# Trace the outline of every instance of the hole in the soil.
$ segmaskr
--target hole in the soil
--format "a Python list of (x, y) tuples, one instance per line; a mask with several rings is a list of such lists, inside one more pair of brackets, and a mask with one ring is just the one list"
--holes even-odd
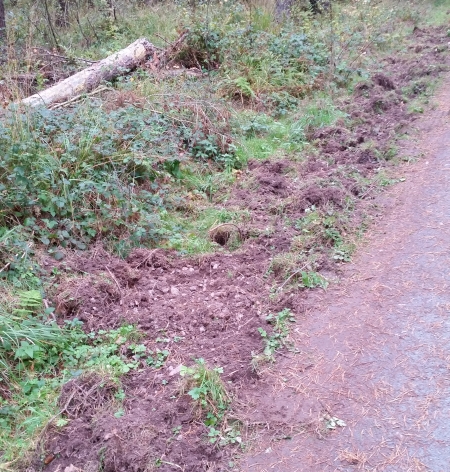
[(218, 244), (225, 247), (228, 243), (232, 246), (232, 243), (239, 243), (243, 241), (243, 234), (241, 230), (237, 225), (230, 223), (225, 223), (212, 228), (209, 232), (210, 239)]
[(225, 231), (220, 231), (222, 232), (217, 232), (217, 233), (212, 236), (214, 237), (212, 237), (214, 241), (222, 246), (225, 246), (230, 237), (230, 233)]

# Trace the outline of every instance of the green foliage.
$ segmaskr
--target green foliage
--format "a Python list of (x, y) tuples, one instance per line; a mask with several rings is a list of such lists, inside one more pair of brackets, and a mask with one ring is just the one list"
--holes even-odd
[(272, 332), (270, 333), (260, 327), (258, 330), (264, 342), (264, 350), (262, 355), (253, 355), (252, 364), (255, 370), (257, 369), (258, 365), (262, 360), (275, 362), (275, 354), (280, 349), (287, 346), (287, 339), (289, 335), (289, 323), (294, 323), (296, 320), (290, 310), (285, 308), (276, 315), (270, 314), (265, 318), (267, 322), (272, 325)]
[(225, 413), (229, 406), (231, 399), (220, 377), (223, 372), (222, 367), (217, 367), (212, 369), (208, 368), (203, 358), (195, 359), (195, 365), (191, 367), (182, 366), (180, 374), (186, 381), (185, 385), (189, 388), (188, 394), (198, 405), (205, 415), (204, 424), (209, 427), (209, 435), (211, 442), (216, 442), (218, 436), (214, 433), (221, 424), (224, 419)]
[(55, 324), (49, 324), (29, 316), (16, 316), (0, 314), (0, 366), (1, 370), (0, 374), (4, 381), (8, 381), (11, 375), (15, 372), (19, 372), (32, 363), (37, 368), (45, 366), (48, 356), (49, 350), (54, 346), (59, 344), (61, 335), (60, 330)]
[(0, 399), (0, 448), (3, 452), (2, 459), (9, 460), (20, 458), (33, 444), (29, 442), (55, 413), (60, 387), (69, 379), (80, 375), (84, 372), (96, 371), (116, 381), (124, 374), (132, 370), (149, 365), (155, 368), (161, 368), (170, 353), (166, 350), (152, 351), (142, 344), (136, 344), (142, 335), (132, 325), (125, 325), (117, 329), (108, 331), (102, 330), (87, 333), (82, 330), (82, 324), (79, 320), (66, 321), (65, 326), (61, 328), (54, 323), (49, 315), (52, 310), (43, 311), (41, 293), (34, 291), (20, 293), (17, 302), (17, 308), (13, 313), (5, 311), (0, 313), (0, 391), (9, 393)]
[(196, 207), (189, 212), (184, 213), (178, 212), (167, 213), (164, 217), (165, 226), (171, 235), (167, 242), (167, 246), (178, 251), (181, 254), (194, 254), (212, 252), (217, 248), (209, 236), (208, 231), (216, 225), (224, 223), (232, 222), (236, 224), (247, 221), (249, 217), (249, 213), (245, 211), (231, 211), (218, 205), (206, 207), (197, 203)]
[(71, 321), (66, 321), (66, 341), (62, 347), (61, 358), (63, 365), (69, 368), (80, 368), (87, 369), (100, 368), (106, 371), (113, 377), (117, 377), (141, 366), (143, 362), (141, 359), (146, 353), (133, 343), (127, 347), (128, 342), (137, 340), (140, 335), (132, 325), (125, 325), (115, 330), (106, 331), (102, 330), (95, 332), (86, 333), (81, 329), (82, 323), (76, 319)]
[(41, 310), (43, 301), (42, 296), (40, 291), (36, 290), (31, 290), (27, 291), (18, 292), (20, 307), (14, 311), (19, 315), (31, 315)]
[(148, 356), (145, 361), (146, 361), (146, 364), (157, 369), (163, 367), (170, 353), (168, 350), (162, 350), (156, 349), (156, 351), (151, 351), (151, 350), (147, 352)]
[(209, 427), (208, 437), (209, 443), (216, 444), (221, 447), (224, 447), (228, 445), (240, 445), (241, 449), (245, 448), (244, 447), (244, 443), (242, 441), (242, 435), (241, 431), (237, 422), (236, 422), (230, 426), (221, 429), (217, 429), (213, 426)]
[[(20, 220), (23, 229), (51, 249), (59, 245), (84, 249), (93, 239), (106, 238), (118, 241), (126, 235), (130, 246), (160, 240), (158, 210), (165, 205), (166, 181), (168, 176), (176, 178), (181, 177), (180, 164), (185, 158), (180, 155), (179, 148), (185, 149), (195, 160), (211, 161), (220, 167), (233, 168), (233, 147), (205, 129), (189, 126), (189, 121), (175, 124), (170, 113), (160, 114), (131, 107), (106, 112), (97, 106), (86, 106), (63, 112), (40, 110), (29, 116), (18, 113), (10, 114), (0, 127), (0, 194), (3, 204), (0, 214), (0, 226), (4, 227), (2, 240), (11, 236), (6, 229)], [(194, 111), (183, 108), (189, 117)]]
[(325, 288), (328, 286), (328, 281), (318, 273), (313, 271), (305, 272), (307, 271), (300, 271), (300, 287), (309, 288), (309, 289), (318, 287)]
[(140, 366), (139, 356), (133, 356), (136, 352), (131, 351), (129, 355), (121, 351), (121, 347), (139, 335), (133, 326), (124, 326), (116, 330), (86, 333), (81, 329), (82, 323), (76, 320), (66, 322), (66, 327), (60, 328), (49, 316), (53, 309), (46, 310), (43, 314), (39, 314), (42, 309), (42, 299), (40, 294), (37, 290), (19, 293), (19, 308), (15, 309), (15, 314), (5, 313), (0, 314), (0, 367), (4, 367), (1, 373), (4, 381), (9, 382), (12, 376), (21, 375), (27, 368), (32, 367), (33, 371), (45, 374), (51, 368), (57, 368), (61, 366), (73, 368), (91, 368), (100, 366), (108, 371), (113, 375), (118, 376)]
[[(211, 369), (208, 368), (203, 358), (195, 359), (195, 365), (191, 367), (182, 366), (180, 375), (186, 379), (191, 388), (187, 393), (194, 401), (198, 402), (199, 406), (208, 414), (215, 415), (222, 413), (227, 408), (230, 401), (230, 397), (225, 388), (220, 376), (223, 372), (223, 368), (219, 367)], [(214, 425), (217, 419), (207, 415), (206, 425)]]
[[(305, 213), (304, 217), (294, 222), (294, 226), (300, 233), (293, 241), (293, 249), (311, 253), (316, 251), (320, 251), (326, 248), (330, 248), (332, 256), (336, 261), (347, 262), (350, 260), (353, 249), (353, 245), (347, 241), (344, 235), (346, 228), (345, 216), (337, 214), (334, 210), (330, 209), (325, 211), (317, 209), (312, 205)], [(312, 275), (305, 275), (302, 271), (302, 286), (309, 288), (316, 286), (326, 287), (326, 281), (320, 282), (318, 278)]]
[[(39, 267), (33, 259), (33, 244), (29, 241), (27, 232), (19, 225), (9, 229), (0, 225), (0, 280), (5, 280), (12, 283), (15, 287), (25, 290), (39, 288), (41, 285)], [(0, 220), (1, 218), (1, 209), (0, 211)]]
[(345, 118), (346, 114), (339, 110), (339, 109), (332, 101), (331, 97), (318, 94), (306, 104), (300, 116), (298, 116), (298, 122), (302, 129), (307, 133), (312, 132), (323, 127), (332, 126), (339, 119)]
[(255, 30), (250, 27), (242, 29), (235, 29), (229, 28), (218, 45), (222, 52), (223, 59), (221, 67), (225, 78), (219, 86), (223, 94), (231, 98), (236, 98), (242, 101), (248, 100), (264, 104), (276, 115), (281, 116), (294, 109), (298, 106), (298, 99), (304, 97), (313, 89), (315, 82), (319, 75), (325, 71), (327, 62), (327, 52), (324, 44), (316, 42), (302, 33), (298, 34), (288, 30), (275, 33)]
[[(105, 240), (123, 256), (134, 245), (158, 245), (178, 250), (182, 255), (218, 250), (208, 237), (208, 230), (218, 223), (243, 223), (252, 216), (248, 212), (230, 210), (223, 202), (249, 159), (282, 158), (301, 160), (312, 151), (314, 131), (347, 118), (334, 103), (339, 86), (350, 90), (355, 81), (368, 76), (364, 66), (375, 59), (375, 50), (402, 47), (401, 36), (420, 20), (426, 2), (395, 5), (383, 2), (333, 2), (333, 15), (316, 15), (295, 8), (290, 20), (275, 21), (269, 7), (238, 2), (178, 2), (148, 5), (143, 9), (140, 2), (122, 1), (117, 22), (106, 8), (104, 0), (69, 2), (68, 25), (55, 27), (55, 38), (50, 34), (42, 2), (33, 2), (28, 9), (21, 0), (9, 4), (7, 62), (2, 68), (4, 82), (24, 72), (37, 77), (31, 87), (41, 90), (48, 85), (48, 75), (68, 75), (81, 64), (74, 57), (98, 59), (113, 53), (143, 35), (165, 47), (186, 26), (190, 32), (177, 58), (183, 65), (209, 71), (208, 77), (155, 77), (143, 69), (115, 80), (109, 87), (116, 90), (67, 109), (25, 111), (12, 107), (0, 125), (0, 288), (14, 287), (15, 294), (0, 303), (0, 449), (5, 460), (20, 458), (42, 426), (55, 415), (58, 392), (63, 382), (90, 370), (101, 371), (114, 380), (136, 368), (162, 368), (170, 355), (167, 349), (150, 348), (133, 326), (87, 333), (77, 319), (58, 327), (51, 309), (43, 309), (41, 272), (34, 255), (43, 247), (58, 260), (64, 257), (60, 247), (83, 249), (98, 240)], [(349, 261), (353, 250), (342, 213), (331, 207), (308, 209), (300, 220), (289, 222), (297, 232), (289, 252), (273, 256), (269, 271), (285, 282), (271, 294), (277, 296), (287, 281), (302, 288), (327, 287), (327, 281), (315, 271), (314, 262), (325, 252), (339, 262)], [(226, 416), (231, 400), (221, 378), (222, 368), (209, 369), (203, 359), (197, 359), (194, 366), (181, 369), (189, 394), (203, 412), (210, 442), (218, 445), (241, 444), (239, 424), (228, 425)], [(288, 309), (267, 317), (270, 328), (258, 330), (264, 343), (264, 351), (253, 358), (255, 369), (260, 361), (274, 361), (277, 351), (289, 346), (289, 327), (295, 320)], [(410, 109), (419, 114), (431, 91), (428, 81), (418, 80), (404, 92), (411, 98)], [(57, 43), (67, 62), (48, 72), (50, 56), (39, 56), (39, 47)], [(435, 0), (429, 16), (433, 22), (446, 21), (446, 0)], [(131, 92), (130, 106), (114, 103), (114, 93)], [(377, 157), (388, 160), (396, 156), (393, 147)], [(389, 186), (395, 180), (379, 175), (378, 185)], [(58, 2), (49, 2), (51, 18), (55, 18)], [(36, 51), (25, 50), (28, 44), (36, 45)], [(60, 418), (55, 424), (62, 427), (67, 420)], [(118, 390), (116, 399), (123, 400), (124, 392)], [(114, 415), (119, 418), (125, 411), (119, 408)]]

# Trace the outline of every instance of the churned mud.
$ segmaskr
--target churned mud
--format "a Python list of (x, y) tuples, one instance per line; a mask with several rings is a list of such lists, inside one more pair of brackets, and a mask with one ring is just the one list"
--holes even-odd
[(341, 283), (326, 293), (316, 293), (307, 298), (309, 308), (295, 330), (295, 344), (301, 352), (289, 359), (282, 359), (270, 382), (272, 392), (259, 388), (247, 393), (250, 404), (249, 418), (257, 417), (271, 426), (271, 431), (242, 464), (241, 470), (250, 471), (413, 471), (446, 471), (449, 466), (450, 429), (448, 419), (450, 404), (449, 348), (450, 342), (450, 82), (448, 76), (436, 100), (438, 106), (420, 124), (422, 131), (405, 152), (423, 154), (423, 160), (405, 171), (406, 181), (383, 196), (386, 212), (374, 228), (369, 243), (344, 270)]
[[(52, 295), (58, 320), (81, 319), (87, 331), (114, 328), (131, 322), (146, 334), (143, 343), (153, 350), (164, 349), (170, 353), (162, 369), (144, 368), (124, 376), (124, 415), (117, 418), (110, 406), (115, 388), (92, 375), (65, 385), (60, 401), (70, 422), (62, 429), (47, 428), (43, 449), (52, 459), (43, 470), (54, 472), (73, 466), (86, 472), (103, 471), (216, 471), (228, 470), (233, 447), (221, 448), (206, 441), (207, 430), (188, 396), (181, 392), (179, 365), (191, 365), (195, 358), (204, 358), (208, 365), (224, 367), (223, 378), (234, 400), (229, 417), (239, 420), (249, 451), (237, 470), (261, 471), (390, 470), (446, 470), (450, 432), (448, 425), (448, 344), (450, 332), (446, 316), (450, 310), (449, 237), (450, 141), (448, 80), (417, 146), (427, 157), (405, 170), (406, 180), (382, 198), (361, 184), (378, 169), (388, 167), (393, 140), (413, 127), (418, 115), (409, 109), (407, 102), (428, 88), (429, 82), (449, 67), (446, 29), (416, 30), (405, 55), (386, 60), (368, 81), (358, 84), (353, 97), (340, 105), (349, 118), (332, 127), (311, 131), (309, 138), (320, 151), (300, 160), (252, 161), (232, 190), (226, 208), (249, 208), (252, 217), (239, 236), (245, 240), (237, 251), (228, 250), (226, 238), (216, 241), (226, 249), (212, 255), (184, 259), (169, 251), (137, 249), (125, 260), (116, 259), (99, 247), (87, 253), (68, 254), (58, 266), (60, 277)], [(348, 267), (333, 261), (325, 243), (313, 270), (341, 275), (342, 282), (327, 291), (278, 290), (273, 297), (273, 287), (281, 287), (285, 279), (270, 267), (275, 255), (292, 249), (292, 239), (302, 233), (284, 219), (302, 219), (310, 206), (340, 210), (351, 203), (354, 208), (348, 230), (360, 224), (362, 210), (386, 215), (373, 226), (371, 241)], [(252, 356), (264, 348), (258, 327), (270, 330), (264, 317), (288, 307), (298, 320), (291, 336), (298, 351), (278, 355), (276, 367), (256, 372), (251, 365)], [(42, 466), (42, 454), (36, 460), (36, 469)], [(420, 155), (414, 148), (407, 155)], [(48, 261), (49, 270), (56, 264)]]

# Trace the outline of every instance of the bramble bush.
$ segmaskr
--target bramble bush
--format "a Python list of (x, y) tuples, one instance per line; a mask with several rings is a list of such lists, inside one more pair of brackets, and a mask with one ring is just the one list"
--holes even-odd
[[(116, 240), (127, 238), (130, 244), (152, 244), (161, 237), (158, 210), (169, 204), (166, 198), (168, 183), (182, 175), (180, 167), (188, 158), (213, 162), (218, 168), (233, 164), (234, 149), (231, 143), (220, 143), (221, 138), (187, 120), (174, 122), (170, 109), (164, 114), (131, 106), (107, 112), (94, 103), (70, 110), (56, 111), (41, 109), (31, 113), (11, 112), (0, 125), (0, 197), (3, 205), (0, 214), (0, 227), (6, 230), (19, 222), (24, 230), (50, 249), (59, 246), (84, 249), (89, 242), (101, 238)], [(187, 117), (192, 111), (183, 109)]]

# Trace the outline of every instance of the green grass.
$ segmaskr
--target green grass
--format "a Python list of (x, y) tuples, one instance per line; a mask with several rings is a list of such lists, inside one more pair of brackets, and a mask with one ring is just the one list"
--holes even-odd
[(301, 113), (298, 118), (297, 125), (304, 130), (315, 130), (333, 125), (340, 119), (345, 119), (346, 115), (337, 108), (331, 96), (323, 94), (319, 94), (315, 97), (307, 102), (302, 108)]
[(340, 119), (345, 119), (346, 115), (337, 108), (330, 97), (322, 93), (305, 100), (301, 103), (300, 111), (294, 112), (285, 118), (277, 119), (264, 114), (242, 113), (236, 120), (236, 126), (244, 134), (237, 149), (237, 154), (242, 162), (246, 162), (250, 159), (264, 160), (269, 158), (273, 159), (288, 156), (297, 160), (301, 158), (300, 153), (308, 146), (307, 133), (325, 127), (334, 125)]
[[(14, 467), (15, 462), (20, 468), (20, 463), (26, 458), (28, 453), (36, 447), (41, 430), (57, 412), (57, 405), (62, 379), (42, 379), (40, 375), (34, 375), (29, 373), (14, 381), (14, 392), (7, 403), (3, 402), (0, 405), (0, 422), (1, 426), (0, 439), (0, 449), (2, 453), (0, 460), (0, 466)], [(5, 470), (20, 470), (14, 468)], [(9, 461), (13, 464), (8, 466)]]
[(168, 248), (177, 250), (182, 254), (190, 255), (213, 252), (218, 250), (220, 246), (210, 240), (208, 231), (214, 227), (222, 223), (233, 223), (239, 226), (249, 218), (249, 213), (244, 210), (235, 211), (224, 209), (214, 206), (196, 206), (191, 214), (184, 212), (169, 212), (161, 218), (166, 226), (166, 233), (173, 235), (163, 244)]
[[(161, 368), (170, 352), (157, 352), (155, 361), (154, 353), (145, 346), (137, 343), (141, 334), (131, 325), (123, 326), (115, 330), (86, 333), (81, 330), (81, 322), (74, 320), (61, 328), (52, 321), (51, 310), (45, 310), (42, 304), (42, 297), (39, 291), (15, 292), (10, 284), (4, 284), (0, 302), (0, 461), (4, 463), (21, 461), (26, 459), (29, 452), (34, 449), (42, 430), (51, 419), (61, 426), (68, 422), (64, 417), (59, 415), (58, 399), (62, 385), (69, 380), (76, 378), (82, 373), (95, 372), (107, 379), (120, 385), (120, 378), (124, 374), (143, 365)], [(18, 471), (22, 462), (17, 462)]]
[(222, 367), (209, 368), (203, 358), (195, 359), (195, 364), (190, 367), (182, 366), (180, 374), (183, 379), (182, 392), (188, 394), (197, 405), (203, 418), (204, 424), (209, 428), (210, 432), (208, 436), (212, 438), (211, 442), (216, 442), (218, 429), (224, 421), (227, 410), (231, 402), (231, 397), (226, 388), (221, 378), (223, 371)]
[(449, 25), (449, 16), (448, 12), (450, 7), (450, 0), (433, 0), (433, 8), (427, 8), (426, 12), (422, 18), (426, 18), (426, 23), (432, 26)]

